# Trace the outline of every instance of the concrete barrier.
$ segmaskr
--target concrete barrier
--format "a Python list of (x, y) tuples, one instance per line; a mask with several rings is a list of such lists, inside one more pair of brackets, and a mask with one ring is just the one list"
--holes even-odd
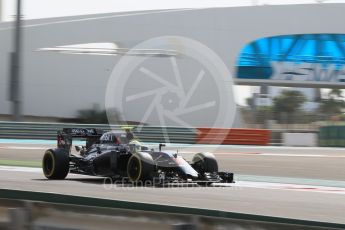
[(282, 138), (283, 139), (282, 142), (284, 146), (298, 146), (313, 147), (318, 145), (318, 138), (316, 133), (283, 133)]
[(114, 229), (114, 225), (118, 229), (148, 229), (152, 230), (157, 229), (227, 229), (250, 229), (273, 230), (277, 229), (286, 230), (290, 229), (301, 230), (317, 230), (345, 229), (345, 224), (340, 224), (283, 218), (279, 217), (273, 217), (213, 210), (153, 204), (130, 202), (96, 198), (47, 193), (4, 189), (0, 189), (0, 208), (7, 209), (9, 214), (2, 218), (0, 213), (1, 226), (7, 225), (9, 230), (14, 226), (26, 226), (26, 229), (44, 229), (48, 230), (65, 229)]

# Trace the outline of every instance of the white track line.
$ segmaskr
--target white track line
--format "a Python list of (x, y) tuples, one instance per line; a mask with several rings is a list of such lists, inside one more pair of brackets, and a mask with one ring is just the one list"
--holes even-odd
[(0, 166), (0, 171), (6, 171), (21, 172), (25, 172), (38, 173), (42, 173), (42, 169), (41, 168), (27, 167), (8, 166)]
[(293, 154), (275, 153), (239, 153), (227, 152), (229, 153), (223, 152), (217, 152), (213, 154), (216, 155), (230, 155), (228, 156), (235, 155), (254, 156), (264, 156), (283, 157), (307, 157), (326, 158), (345, 158), (345, 155), (333, 155), (315, 154)]
[(288, 190), (293, 191), (314, 192), (328, 193), (345, 195), (345, 188), (337, 187), (316, 186), (312, 185), (304, 185), (290, 184), (278, 183), (258, 182), (244, 181), (240, 181), (235, 183), (233, 186), (236, 187), (245, 187), (254, 188), (269, 189)]
[[(247, 152), (215, 152), (212, 154), (217, 155), (227, 155), (229, 156), (234, 155), (257, 156), (268, 156), (287, 157), (334, 157), (345, 158), (345, 154), (344, 156), (333, 156), (321, 154), (293, 154), (275, 153), (265, 153)], [(198, 153), (195, 151), (181, 151), (181, 154), (193, 154)], [(174, 150), (170, 150), (168, 151), (172, 151)]]
[(31, 147), (27, 146), (0, 146), (0, 149), (9, 149), (24, 150), (43, 150), (48, 148), (46, 147), (33, 147), (29, 146)]
[(230, 156), (233, 155), (250, 156), (265, 156), (282, 157), (304, 157), (329, 158), (345, 158), (345, 154), (344, 156), (335, 156), (316, 154), (285, 154), (267, 153), (233, 153), (229, 152), (231, 153), (214, 153), (214, 155), (226, 155)]
[(328, 155), (316, 154), (282, 154), (276, 153), (278, 154), (274, 153), (263, 153), (259, 155), (266, 156), (280, 156), (293, 157), (297, 156), (295, 157), (328, 157)]

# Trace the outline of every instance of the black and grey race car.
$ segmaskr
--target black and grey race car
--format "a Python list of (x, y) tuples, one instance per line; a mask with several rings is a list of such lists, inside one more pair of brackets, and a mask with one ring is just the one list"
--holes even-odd
[[(135, 183), (147, 181), (154, 181), (161, 184), (180, 182), (194, 182), (200, 185), (209, 185), (213, 183), (233, 183), (233, 174), (226, 172), (218, 172), (218, 164), (213, 154), (209, 153), (196, 153), (190, 163), (176, 152), (170, 151), (162, 151), (163, 144), (159, 144), (158, 149), (156, 150), (143, 145), (139, 141), (135, 139), (132, 133), (128, 131), (115, 131), (105, 132), (101, 130), (93, 129), (71, 128), (66, 128), (58, 132), (57, 141), (57, 148), (46, 150), (43, 159), (42, 166), (45, 177), (49, 179), (64, 179), (69, 173), (108, 177), (117, 180), (124, 180)], [(86, 139), (86, 146), (75, 146), (75, 153), (72, 153), (72, 139)]]

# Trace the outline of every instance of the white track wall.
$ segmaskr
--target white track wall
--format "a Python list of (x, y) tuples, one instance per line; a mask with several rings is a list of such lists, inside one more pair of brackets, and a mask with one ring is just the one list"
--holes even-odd
[(315, 133), (283, 133), (282, 136), (282, 145), (285, 146), (294, 146), (313, 147), (318, 146), (318, 135)]

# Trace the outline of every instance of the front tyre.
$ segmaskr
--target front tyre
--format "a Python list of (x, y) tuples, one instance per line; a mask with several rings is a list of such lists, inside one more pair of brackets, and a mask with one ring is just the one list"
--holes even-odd
[[(198, 172), (200, 177), (203, 178), (205, 177), (205, 173), (218, 173), (218, 164), (216, 160), (214, 155), (211, 153), (204, 152), (206, 153), (199, 153), (195, 154), (192, 160), (192, 165), (194, 169)], [(197, 182), (198, 185), (203, 186), (209, 186), (214, 182), (207, 181), (203, 181), (205, 182)]]
[(46, 178), (51, 179), (65, 179), (69, 171), (69, 154), (63, 149), (58, 149), (60, 148), (56, 149), (50, 149), (46, 151), (43, 157), (42, 164), (43, 172)]
[(218, 173), (218, 165), (217, 161), (215, 157), (212, 153), (204, 152), (206, 153), (199, 153), (195, 154), (192, 160), (192, 164), (194, 169), (199, 173), (201, 174), (208, 173)]
[(154, 162), (152, 157), (150, 154), (143, 152), (137, 152), (130, 157), (128, 161), (127, 168), (127, 175), (130, 181), (135, 183), (139, 182), (152, 181), (154, 169)]

